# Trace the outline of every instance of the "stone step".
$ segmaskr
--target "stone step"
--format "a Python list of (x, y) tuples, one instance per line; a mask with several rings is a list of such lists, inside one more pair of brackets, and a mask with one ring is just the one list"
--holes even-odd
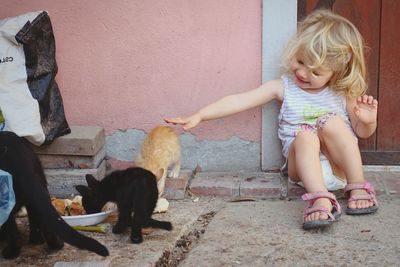
[(71, 126), (71, 133), (57, 138), (51, 144), (38, 147), (34, 147), (35, 152), (40, 155), (44, 154), (49, 155), (63, 155), (86, 156), (93, 156), (97, 154), (105, 145), (105, 135), (103, 127), (93, 126)]
[[(259, 199), (280, 198), (282, 186), (281, 183), (281, 176), (279, 173), (249, 172), (199, 172), (191, 180), (189, 186), (190, 191), (197, 196), (212, 197), (249, 198)], [(375, 189), (377, 195), (393, 195), (400, 194), (400, 172), (376, 171), (366, 171), (364, 174), (367, 181), (371, 182)], [(304, 188), (294, 184), (288, 183), (287, 189), (289, 198), (299, 198), (306, 192)], [(344, 198), (343, 190), (333, 191), (338, 198)]]
[(87, 185), (85, 178), (86, 174), (92, 174), (96, 179), (101, 179), (105, 176), (106, 170), (106, 162), (107, 161), (103, 160), (98, 168), (90, 169), (46, 169), (44, 170), (48, 184), (48, 188), (51, 196), (54, 196), (60, 198), (66, 198), (76, 194), (75, 186), (80, 184)]
[(40, 160), (44, 169), (93, 169), (97, 168), (104, 159), (106, 155), (106, 147), (102, 147), (94, 156), (74, 155), (58, 155), (42, 154), (38, 154)]
[(272, 198), (276, 198), (280, 197), (281, 189), (279, 177), (279, 173), (247, 172), (206, 172), (204, 173), (200, 172), (195, 175), (190, 184), (190, 189), (192, 193), (198, 196), (242, 197)]

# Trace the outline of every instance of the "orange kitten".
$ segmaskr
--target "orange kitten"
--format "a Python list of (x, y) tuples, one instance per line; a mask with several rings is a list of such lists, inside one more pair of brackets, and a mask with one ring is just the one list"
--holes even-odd
[(151, 130), (143, 142), (140, 154), (136, 162), (136, 165), (152, 172), (157, 178), (157, 185), (159, 193), (159, 197), (164, 193), (165, 181), (167, 176), (168, 168), (171, 168), (171, 175), (168, 177), (178, 178), (180, 170), (180, 160), (181, 154), (179, 137), (171, 127), (163, 126), (158, 126)]

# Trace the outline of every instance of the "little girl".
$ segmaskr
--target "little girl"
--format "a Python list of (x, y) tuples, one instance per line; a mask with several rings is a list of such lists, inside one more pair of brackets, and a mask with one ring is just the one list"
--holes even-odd
[[(285, 75), (276, 80), (267, 81), (258, 88), (239, 94), (227, 96), (205, 107), (189, 117), (165, 119), (166, 123), (182, 124), (184, 131), (194, 127), (202, 121), (216, 119), (237, 113), (269, 102), (275, 98), (282, 103), (279, 116), (279, 130), (278, 134), (283, 146), (282, 152), (286, 160), (281, 171), (287, 172), (292, 182), (301, 182), (307, 192), (301, 197), (310, 204), (304, 211), (303, 229), (309, 229), (331, 225), (341, 214), (341, 208), (334, 195), (327, 191), (343, 188), (348, 196), (346, 214), (365, 214), (375, 212), (378, 208), (374, 190), (370, 183), (364, 180), (361, 157), (356, 136), (366, 138), (373, 134), (377, 125), (377, 115), (378, 101), (371, 96), (366, 95), (366, 70), (363, 52), (364, 45), (361, 35), (353, 24), (343, 17), (326, 10), (317, 10), (300, 23), (297, 34), (287, 48), (284, 59)], [(333, 168), (335, 175), (331, 174)]]

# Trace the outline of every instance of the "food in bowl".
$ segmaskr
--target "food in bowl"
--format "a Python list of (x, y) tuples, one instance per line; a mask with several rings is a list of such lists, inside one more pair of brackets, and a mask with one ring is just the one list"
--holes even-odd
[(111, 205), (104, 207), (102, 212), (91, 214), (87, 214), (82, 204), (82, 196), (78, 195), (71, 199), (64, 199), (52, 197), (51, 199), (53, 205), (59, 214), (64, 220), (66, 222), (71, 226), (89, 226), (98, 224), (102, 222), (106, 219), (108, 215), (118, 208), (110, 202)]
[(82, 205), (82, 196), (76, 195), (72, 200), (68, 199), (61, 199), (53, 197), (51, 200), (53, 205), (59, 214), (59, 215), (64, 216), (74, 216), (87, 214)]

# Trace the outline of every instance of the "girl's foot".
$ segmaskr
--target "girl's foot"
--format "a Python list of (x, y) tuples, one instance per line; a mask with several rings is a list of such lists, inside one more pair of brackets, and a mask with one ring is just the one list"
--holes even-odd
[(326, 212), (322, 212), (318, 210), (324, 210), (331, 211), (332, 209), (332, 205), (329, 199), (327, 198), (320, 198), (316, 200), (312, 206), (313, 210), (315, 208), (317, 211), (311, 213), (304, 217), (304, 221), (309, 221), (326, 220), (330, 217), (328, 215)]
[(344, 189), (345, 193), (349, 195), (346, 212), (347, 214), (354, 215), (368, 214), (376, 212), (378, 208), (377, 201), (374, 189), (372, 185), (368, 182), (364, 182), (360, 183), (352, 183), (347, 185)]
[(330, 225), (336, 221), (340, 217), (341, 213), (341, 209), (339, 203), (338, 203), (334, 194), (327, 192), (314, 192), (312, 193), (307, 193), (302, 196), (302, 199), (309, 202), (309, 206), (304, 210), (303, 216), (304, 220), (303, 224), (303, 228), (307, 230), (310, 229), (324, 227)]
[(368, 198), (369, 195), (366, 190), (362, 189), (355, 189), (350, 192), (350, 198), (347, 204), (347, 207), (351, 209), (360, 209), (372, 207), (374, 204), (373, 202), (368, 199), (350, 200), (351, 199), (357, 199), (359, 196)]

